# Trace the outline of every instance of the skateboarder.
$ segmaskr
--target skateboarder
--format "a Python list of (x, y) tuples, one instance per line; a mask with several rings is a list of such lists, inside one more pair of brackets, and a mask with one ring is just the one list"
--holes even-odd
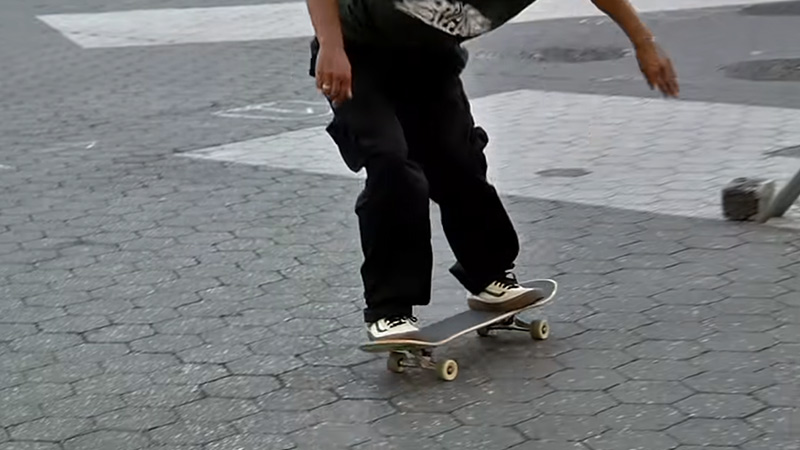
[[(370, 339), (381, 339), (416, 332), (413, 306), (430, 304), (432, 261), (429, 200), (439, 204), (443, 228), (457, 261), (450, 271), (468, 291), (468, 305), (474, 309), (509, 311), (534, 303), (540, 295), (520, 286), (511, 272), (520, 249), (515, 229), (494, 187), (486, 180), (487, 163), (483, 152), (489, 138), (474, 122), (460, 78), (468, 57), (461, 43), (497, 28), (526, 8), (534, 0), (306, 0), (316, 37), (312, 40), (310, 75), (316, 78), (317, 87), (330, 101), (335, 115), (327, 129), (351, 171), (366, 169), (367, 181), (355, 204), (364, 259), (361, 269), (366, 305), (364, 316)], [(635, 48), (639, 66), (651, 88), (658, 88), (665, 96), (678, 96), (678, 84), (670, 61), (656, 45), (652, 35), (626, 0), (591, 0), (623, 29)]]

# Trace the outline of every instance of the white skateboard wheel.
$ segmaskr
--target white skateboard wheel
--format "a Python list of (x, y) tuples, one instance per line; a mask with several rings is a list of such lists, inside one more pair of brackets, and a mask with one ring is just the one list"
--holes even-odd
[(445, 381), (452, 381), (457, 378), (458, 372), (458, 366), (455, 360), (444, 360), (437, 363), (436, 370), (437, 374), (439, 378)]
[(405, 372), (405, 367), (403, 364), (406, 358), (404, 354), (395, 352), (392, 353), (391, 352), (387, 361), (387, 369), (394, 373), (401, 373)]
[(529, 330), (532, 339), (537, 340), (546, 340), (549, 336), (549, 332), (550, 330), (548, 322), (545, 320), (535, 320), (530, 323)]

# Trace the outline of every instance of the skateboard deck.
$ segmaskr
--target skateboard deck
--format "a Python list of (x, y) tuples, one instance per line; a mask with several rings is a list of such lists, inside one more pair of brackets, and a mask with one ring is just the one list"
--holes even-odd
[(534, 320), (529, 322), (517, 316), (527, 310), (540, 307), (550, 302), (556, 295), (558, 284), (552, 279), (538, 279), (520, 283), (526, 287), (540, 290), (541, 298), (531, 305), (507, 312), (488, 312), (469, 309), (424, 327), (414, 334), (396, 338), (379, 340), (362, 343), (359, 347), (362, 351), (375, 353), (390, 352), (388, 365), (389, 371), (402, 372), (404, 367), (418, 367), (435, 369), (441, 378), (448, 380), (454, 379), (457, 372), (457, 364), (452, 360), (446, 360), (438, 364), (432, 360), (432, 349), (446, 344), (461, 336), (475, 331), (481, 336), (486, 336), (494, 329), (528, 331), (535, 340), (545, 340), (549, 334), (549, 327), (546, 320)]

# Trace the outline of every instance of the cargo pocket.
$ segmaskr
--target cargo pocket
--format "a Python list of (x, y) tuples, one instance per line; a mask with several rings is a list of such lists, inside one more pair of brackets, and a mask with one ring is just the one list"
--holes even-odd
[(317, 38), (313, 38), (310, 44), (310, 55), (309, 74), (312, 78), (316, 78), (316, 69), (317, 59), (319, 51), (320, 46)]
[(488, 167), (487, 159), (485, 155), (485, 150), (489, 141), (488, 135), (484, 129), (479, 126), (475, 126), (470, 135), (470, 146), (477, 170), (481, 177), (485, 179), (487, 175)]
[(364, 164), (363, 156), (358, 146), (357, 138), (351, 133), (348, 127), (340, 118), (334, 117), (330, 124), (326, 127), (326, 131), (338, 147), (342, 158), (345, 163), (350, 170), (357, 173), (363, 168)]

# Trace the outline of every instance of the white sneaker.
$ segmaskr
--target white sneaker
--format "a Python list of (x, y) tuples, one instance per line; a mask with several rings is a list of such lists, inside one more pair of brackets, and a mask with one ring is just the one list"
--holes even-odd
[(395, 317), (384, 318), (372, 323), (368, 324), (368, 332), (370, 340), (376, 340), (401, 337), (415, 333), (420, 330), (414, 324), (418, 320), (412, 316), (399, 316)]
[(476, 295), (471, 295), (467, 298), (470, 309), (481, 311), (498, 312), (507, 312), (524, 308), (533, 304), (540, 300), (544, 297), (542, 292), (537, 289), (521, 287), (512, 273), (508, 273), (504, 278), (495, 281), (490, 284), (480, 293)]

